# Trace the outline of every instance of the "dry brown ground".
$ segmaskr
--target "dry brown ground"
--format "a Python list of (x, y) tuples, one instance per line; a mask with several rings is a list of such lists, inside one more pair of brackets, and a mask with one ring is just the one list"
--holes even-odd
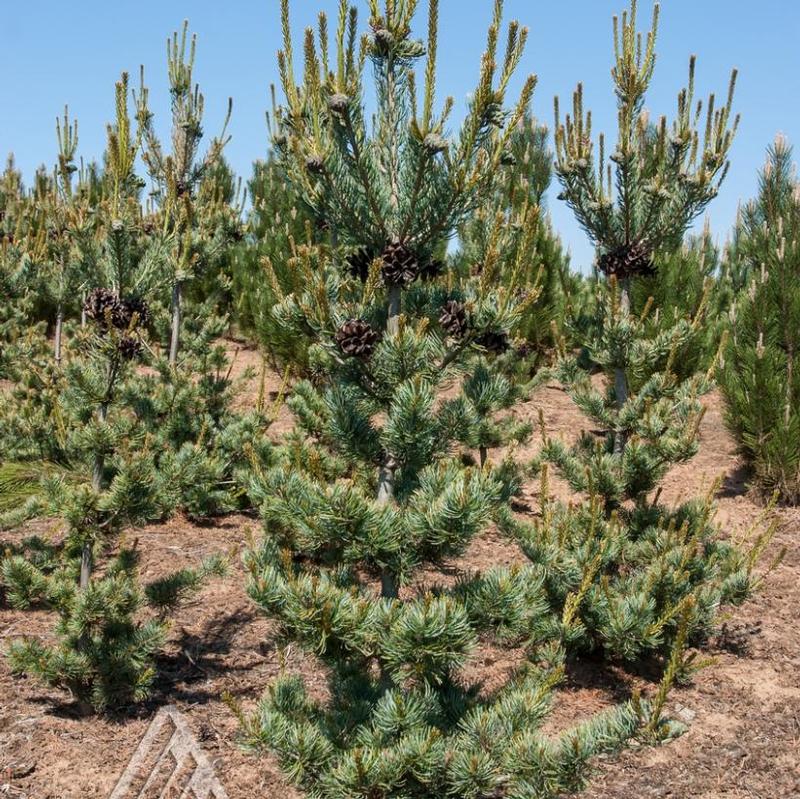
[[(211, 583), (175, 616), (156, 696), (138, 711), (113, 719), (76, 717), (62, 692), (46, 690), (31, 680), (12, 678), (4, 659), (0, 658), (0, 795), (32, 799), (106, 799), (160, 706), (172, 702), (181, 709), (213, 763), (231, 799), (293, 799), (299, 795), (288, 786), (271, 760), (242, 753), (236, 743), (238, 724), (221, 697), (226, 691), (250, 707), (281, 668), (271, 621), (261, 618), (244, 591), (244, 571), (236, 556), (229, 577)], [(781, 799), (800, 796), (800, 635), (797, 610), (800, 603), (800, 511), (781, 510), (779, 531), (770, 551), (786, 546), (787, 557), (772, 575), (763, 591), (728, 620), (724, 633), (709, 648), (717, 663), (699, 674), (691, 687), (674, 691), (669, 710), (689, 723), (689, 731), (677, 741), (661, 747), (629, 750), (619, 757), (599, 760), (586, 797), (601, 799)], [(748, 528), (762, 511), (746, 494), (733, 445), (722, 424), (719, 398), (711, 394), (701, 432), (701, 452), (692, 462), (676, 468), (667, 478), (664, 495), (669, 502), (706, 491), (719, 474), (726, 478), (718, 497), (719, 518), (730, 535)], [(251, 535), (258, 535), (258, 522), (235, 514), (202, 527), (181, 519), (137, 531), (146, 579), (191, 563), (212, 552), (240, 552)], [(556, 707), (555, 724), (571, 722), (609, 704), (635, 681), (631, 676), (604, 673), (596, 663), (574, 669)], [(541, 407), (549, 433), (572, 438), (584, 422), (559, 386), (547, 386), (521, 412), (535, 419)], [(54, 621), (49, 613), (0, 611), (0, 649), (20, 634), (47, 637)], [(519, 559), (519, 553), (489, 533), (453, 566), (470, 570)], [(487, 649), (479, 651), (470, 669), (484, 677), (489, 687), (500, 682), (514, 666), (515, 655)], [(284, 656), (287, 668), (302, 673), (315, 693), (324, 694), (324, 676), (307, 655), (291, 648)], [(243, 349), (235, 365), (237, 370), (255, 362), (253, 353)], [(27, 530), (58, 534), (52, 524), (38, 522)], [(284, 410), (272, 432), (279, 434), (291, 421)], [(532, 511), (536, 508), (536, 485), (525, 488)], [(276, 390), (281, 382), (271, 377), (267, 390)]]

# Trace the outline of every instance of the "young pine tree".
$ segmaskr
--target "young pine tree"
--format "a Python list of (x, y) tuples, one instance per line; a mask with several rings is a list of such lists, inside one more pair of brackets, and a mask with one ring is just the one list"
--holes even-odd
[[(283, 464), (254, 479), (265, 527), (264, 543), (248, 555), (251, 596), (266, 614), (279, 621), (287, 638), (316, 654), (328, 669), (329, 701), (314, 702), (299, 678), (285, 674), (269, 690), (252, 719), (242, 719), (251, 742), (276, 752), (289, 777), (312, 797), (552, 797), (578, 786), (588, 756), (620, 745), (638, 729), (643, 708), (631, 702), (552, 738), (540, 731), (552, 691), (562, 675), (560, 636), (572, 617), (551, 615), (544, 603), (542, 575), (536, 568), (492, 568), (449, 585), (426, 588), (420, 573), (458, 555), (490, 524), (513, 489), (513, 462), (469, 466), (457, 455), (475, 417), (498, 404), (492, 365), (533, 296), (523, 291), (533, 257), (535, 208), (526, 212), (527, 230), (508, 269), (518, 280), (497, 281), (498, 245), (493, 247), (481, 273), (462, 280), (436, 260), (459, 225), (489, 197), (512, 134), (527, 109), (534, 82), (528, 78), (517, 105), (505, 111), (505, 95), (528, 34), (512, 22), (504, 56), (498, 50), (502, 3), (497, 1), (477, 85), (460, 131), (451, 139), (445, 135), (452, 100), (440, 116), (434, 112), (438, 5), (430, 2), (428, 44), (412, 39), (411, 22), (417, 3), (388, 1), (384, 10), (371, 1), (370, 32), (358, 40), (356, 11), (342, 1), (334, 48), (328, 48), (326, 16), (320, 16), (320, 43), (307, 31), (302, 85), (297, 85), (286, 1), (282, 4), (285, 44), (279, 58), (287, 105), (280, 117), (278, 147), (290, 179), (338, 242), (330, 260), (309, 249), (299, 261), (305, 289), (286, 298), (276, 311), (288, 329), (311, 340), (309, 356), (321, 380), (297, 385), (290, 402), (300, 424)], [(531, 659), (499, 691), (483, 693), (462, 671), (482, 639), (530, 648)], [(373, 126), (363, 108), (363, 74), (368, 62), (373, 69), (377, 102)], [(503, 219), (491, 221), (496, 242), (502, 241)], [(427, 55), (421, 83), (412, 67)], [(478, 409), (476, 397), (493, 400)]]
[[(742, 600), (756, 583), (753, 557), (718, 539), (709, 502), (693, 502), (672, 510), (658, 504), (659, 484), (670, 466), (695, 455), (702, 412), (699, 396), (710, 388), (707, 374), (680, 375), (676, 365), (683, 351), (702, 335), (703, 301), (692, 317), (677, 315), (652, 325), (653, 301), (635, 315), (631, 307), (631, 290), (647, 275), (658, 281), (660, 258), (678, 249), (688, 225), (715, 195), (727, 168), (726, 158), (736, 125), (731, 126), (732, 84), (726, 104), (717, 110), (713, 97), (708, 104), (704, 135), (696, 130), (702, 107), (694, 101), (694, 58), (691, 62), (689, 87), (679, 94), (677, 119), (670, 127), (663, 117), (653, 128), (644, 107), (646, 91), (653, 73), (658, 9), (656, 4), (652, 31), (643, 39), (636, 27), (636, 1), (614, 25), (616, 62), (612, 71), (618, 103), (619, 136), (607, 164), (605, 141), (601, 136), (597, 160), (591, 136), (591, 115), (584, 112), (580, 86), (574, 96), (574, 113), (561, 123), (556, 103), (556, 170), (566, 200), (599, 250), (599, 269), (606, 278), (596, 283), (596, 320), (582, 346), (589, 359), (603, 375), (602, 383), (581, 368), (580, 360), (564, 352), (559, 372), (572, 398), (594, 426), (571, 447), (544, 434), (543, 460), (554, 464), (573, 488), (587, 498), (578, 506), (549, 501), (546, 474), (543, 478), (543, 517), (533, 522), (507, 519), (507, 529), (518, 538), (530, 559), (546, 568), (548, 597), (556, 608), (568, 608), (576, 591), (583, 600), (574, 610), (583, 627), (573, 644), (604, 650), (611, 657), (634, 660), (672, 647), (686, 601), (692, 604), (687, 620), (689, 640), (697, 641), (709, 633), (721, 602)], [(753, 545), (755, 554), (764, 546), (760, 536)]]
[[(185, 22), (180, 35), (176, 32), (167, 42), (167, 54), (172, 116), (171, 135), (172, 149), (166, 153), (154, 129), (153, 115), (148, 108), (148, 91), (143, 84), (139, 94), (137, 114), (143, 141), (142, 157), (154, 186), (152, 197), (159, 209), (158, 224), (171, 236), (172, 250), (170, 261), (171, 309), (168, 355), (170, 367), (176, 367), (182, 334), (185, 285), (203, 262), (211, 255), (203, 249), (220, 246), (220, 241), (209, 240), (209, 236), (199, 236), (198, 191), (206, 174), (217, 166), (228, 138), (226, 132), (232, 106), (230, 99), (221, 135), (213, 139), (204, 157), (199, 157), (203, 134), (204, 98), (193, 81), (193, 75), (197, 37), (192, 37), (187, 46), (188, 23)], [(224, 198), (214, 194), (211, 199), (224, 202)]]
[(78, 121), (71, 121), (65, 108), (63, 119), (56, 122), (59, 153), (50, 191), (37, 196), (41, 235), (38, 246), (31, 250), (24, 277), (36, 295), (42, 311), (53, 314), (53, 349), (56, 365), (61, 365), (65, 317), (68, 310), (77, 311), (75, 299), (84, 293), (89, 275), (76, 247), (79, 238), (92, 235), (92, 224), (90, 210), (83, 194), (75, 184), (75, 174), (80, 170), (75, 161), (78, 144)]
[(96, 561), (112, 548), (121, 532), (159, 514), (161, 483), (146, 436), (140, 436), (136, 420), (121, 403), (121, 389), (145, 350), (150, 308), (141, 294), (161, 267), (158, 254), (141, 234), (133, 168), (139, 146), (132, 137), (127, 112), (127, 83), (125, 76), (117, 85), (117, 121), (109, 130), (109, 167), (114, 188), (101, 215), (107, 223), (96, 262), (99, 283), (88, 293), (84, 306), (88, 323), (75, 338), (64, 366), (63, 395), (58, 400), (59, 409), (69, 421), (66, 446), (72, 466), (70, 474), (45, 477), (39, 503), (44, 510), (63, 519), (64, 541), (54, 564), (52, 551), (43, 562), (35, 549), (3, 558), (0, 576), (6, 594), (21, 609), (35, 603), (54, 609), (59, 615), (53, 644), (29, 638), (12, 643), (9, 653), (12, 669), (67, 689), (85, 707), (100, 711), (136, 702), (148, 695), (156, 676), (155, 657), (166, 635), (166, 613), (188, 591), (197, 587), (208, 573), (220, 573), (223, 563), (214, 557), (197, 569), (180, 571), (144, 588), (137, 579), (137, 547), (123, 547), (99, 570)]
[(726, 419), (753, 474), (754, 487), (767, 497), (777, 491), (782, 501), (794, 504), (800, 503), (800, 186), (792, 162), (792, 150), (784, 138), (779, 137), (769, 151), (766, 165), (761, 174), (759, 195), (741, 211), (736, 238), (735, 255), (748, 279), (746, 286), (738, 296), (730, 316), (730, 335), (719, 377), (726, 403)]

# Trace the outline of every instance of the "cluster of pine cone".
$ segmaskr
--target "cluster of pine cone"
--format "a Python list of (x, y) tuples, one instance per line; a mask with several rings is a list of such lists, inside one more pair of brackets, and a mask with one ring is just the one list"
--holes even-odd
[(650, 276), (656, 273), (653, 261), (651, 248), (641, 242), (634, 242), (619, 246), (605, 253), (599, 258), (598, 267), (606, 276), (615, 276), (621, 280), (638, 276)]
[(120, 298), (116, 292), (103, 288), (95, 288), (86, 297), (83, 308), (87, 318), (93, 320), (103, 332), (107, 332), (109, 324), (117, 329), (126, 330), (136, 321), (134, 326), (146, 326), (150, 320), (150, 312), (147, 303), (139, 298)]
[(87, 295), (83, 308), (86, 316), (96, 324), (101, 335), (108, 334), (110, 326), (122, 332), (117, 345), (119, 354), (126, 360), (132, 360), (140, 356), (143, 350), (142, 344), (138, 337), (130, 334), (135, 328), (146, 327), (151, 318), (149, 307), (145, 301), (136, 297), (122, 298), (114, 291), (104, 288), (95, 288)]
[[(393, 241), (388, 244), (379, 255), (381, 262), (381, 275), (385, 284), (406, 288), (418, 279), (429, 280), (435, 278), (443, 270), (443, 263), (436, 259), (422, 259), (411, 249), (401, 242)], [(362, 282), (366, 282), (372, 262), (376, 259), (376, 254), (368, 248), (362, 247), (347, 257), (348, 271)]]

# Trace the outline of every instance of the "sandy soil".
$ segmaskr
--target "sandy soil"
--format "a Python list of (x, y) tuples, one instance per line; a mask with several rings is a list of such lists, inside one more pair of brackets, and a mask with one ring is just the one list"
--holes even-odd
[[(4, 658), (0, 664), (0, 795), (31, 799), (99, 799), (108, 797), (159, 707), (172, 702), (182, 711), (214, 765), (230, 799), (297, 798), (270, 760), (240, 751), (235, 740), (239, 725), (221, 695), (228, 693), (249, 708), (281, 669), (272, 623), (260, 616), (244, 591), (245, 575), (237, 555), (258, 532), (258, 521), (236, 514), (201, 526), (182, 519), (136, 531), (143, 557), (144, 577), (150, 578), (218, 551), (232, 554), (233, 566), (227, 578), (215, 580), (176, 614), (168, 646), (160, 662), (161, 676), (153, 699), (135, 711), (112, 718), (79, 718), (63, 693), (44, 689), (32, 680), (12, 678)], [(728, 620), (722, 633), (707, 649), (717, 662), (699, 674), (691, 686), (673, 692), (669, 712), (689, 724), (689, 731), (678, 740), (662, 747), (633, 749), (618, 757), (599, 760), (586, 796), (595, 799), (780, 799), (800, 796), (800, 635), (797, 612), (800, 602), (800, 510), (783, 510), (771, 554), (786, 546), (787, 554), (760, 594)], [(719, 518), (727, 534), (741, 533), (763, 510), (748, 497), (733, 445), (722, 424), (719, 397), (711, 394), (703, 424), (701, 452), (692, 462), (675, 469), (666, 480), (663, 497), (669, 501), (706, 491), (719, 474), (725, 478), (718, 496)], [(587, 663), (573, 669), (556, 708), (556, 719), (572, 721), (610, 704), (640, 677), (602, 670), (598, 664)], [(541, 407), (549, 434), (573, 438), (584, 423), (562, 390), (551, 384), (519, 412), (536, 420)], [(47, 637), (54, 619), (47, 612), (16, 612), (0, 609), (0, 649), (20, 634)], [(489, 533), (453, 566), (476, 570), (489, 564), (522, 559), (517, 551)], [(486, 649), (478, 652), (471, 668), (482, 673), (489, 685), (501, 682), (514, 664), (514, 654)], [(324, 677), (311, 658), (296, 649), (282, 652), (287, 668), (305, 675), (314, 693), (324, 694)], [(241, 351), (234, 369), (260, 365), (253, 351)], [(58, 535), (53, 523), (39, 521), (26, 531)], [(526, 486), (525, 499), (532, 513), (536, 510), (537, 485)], [(291, 423), (288, 412), (282, 410), (272, 432), (277, 435)], [(266, 391), (278, 391), (281, 380), (270, 375)], [(536, 442), (524, 454), (534, 454)]]

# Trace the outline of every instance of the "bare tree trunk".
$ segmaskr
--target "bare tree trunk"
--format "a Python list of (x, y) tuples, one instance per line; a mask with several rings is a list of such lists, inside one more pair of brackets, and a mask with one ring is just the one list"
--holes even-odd
[(479, 451), (480, 465), (482, 469), (485, 465), (488, 457), (488, 449), (484, 446), (480, 446)]
[(786, 393), (785, 416), (785, 423), (788, 427), (791, 417), (793, 390), (794, 357), (794, 353), (792, 348), (790, 347), (787, 354), (787, 380)]
[(54, 353), (55, 361), (58, 366), (60, 366), (62, 359), (62, 338), (64, 314), (62, 303), (59, 303), (57, 308), (55, 330)]
[(401, 310), (401, 290), (400, 286), (393, 285), (389, 287), (388, 298), (388, 308), (387, 331), (390, 335), (396, 335), (399, 331), (399, 318)]
[[(392, 455), (388, 453), (379, 471), (377, 502), (387, 504), (394, 500), (394, 487), (396, 464)], [(387, 331), (391, 336), (399, 332), (399, 319), (401, 307), (401, 288), (397, 286), (390, 286), (388, 294), (388, 308)], [(396, 577), (389, 569), (384, 569), (381, 576), (381, 592), (383, 597), (397, 598), (399, 589)]]
[(172, 321), (171, 338), (169, 356), (169, 364), (174, 367), (177, 362), (181, 323), (182, 283), (177, 280), (173, 286), (172, 299)]
[[(88, 541), (83, 544), (81, 560), (80, 583), (80, 589), (83, 590), (87, 588), (90, 581), (93, 563), (92, 543)], [(96, 453), (94, 461), (92, 479), (92, 486), (94, 491), (98, 493), (103, 490), (104, 456), (102, 453)], [(103, 402), (100, 406), (97, 412), (98, 421), (102, 423), (106, 421), (108, 410), (108, 402)]]
[[(622, 409), (628, 400), (628, 386), (627, 379), (624, 368), (620, 367), (615, 367), (614, 372), (614, 387), (616, 406), (618, 411)], [(621, 285), (620, 308), (622, 313), (626, 315), (630, 315), (630, 285), (628, 279), (622, 281)], [(622, 430), (616, 430), (614, 438), (614, 453), (620, 455), (623, 453), (626, 443), (626, 435)]]

